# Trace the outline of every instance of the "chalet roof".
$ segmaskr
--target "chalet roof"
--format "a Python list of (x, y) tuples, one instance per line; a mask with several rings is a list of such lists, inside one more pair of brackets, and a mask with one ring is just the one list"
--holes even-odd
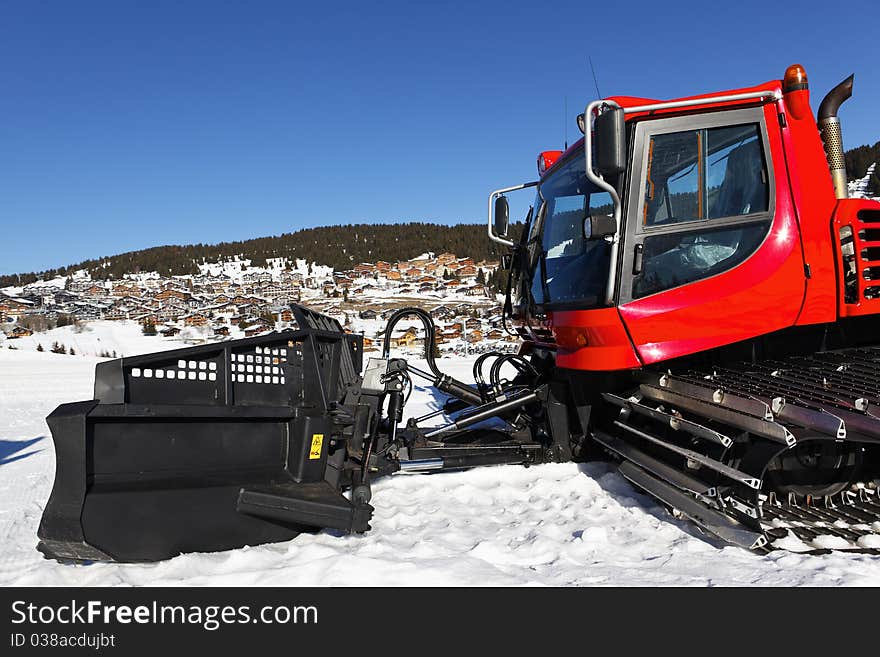
[(23, 305), (30, 306), (34, 305), (34, 302), (27, 299), (21, 297), (17, 297), (2, 295), (0, 295), (0, 303), (5, 301), (19, 304)]
[(251, 324), (247, 324), (241, 329), (245, 331), (256, 330), (269, 330), (271, 327), (265, 323), (257, 321)]

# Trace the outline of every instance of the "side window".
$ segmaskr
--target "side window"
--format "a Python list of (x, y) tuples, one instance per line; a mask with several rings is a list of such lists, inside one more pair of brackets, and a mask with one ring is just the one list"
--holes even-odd
[(648, 140), (648, 164), (642, 223), (645, 228), (678, 223), (744, 215), (766, 212), (768, 208), (768, 191), (762, 150), (757, 124), (742, 125), (653, 135)]
[(699, 138), (701, 132), (690, 131), (657, 135), (650, 137), (643, 221), (645, 228), (699, 219), (698, 197), (700, 186), (698, 171), (700, 145)]
[(643, 235), (641, 270), (634, 273), (632, 296), (638, 298), (723, 272), (741, 263), (757, 249), (769, 229), (769, 193), (762, 142), (757, 123), (652, 135), (648, 140), (648, 159), (641, 226), (637, 231)]
[(611, 195), (607, 192), (592, 192), (590, 198), (590, 216), (597, 216), (604, 215), (609, 217), (613, 216), (614, 209)]
[(712, 219), (768, 212), (768, 189), (761, 143), (757, 125), (711, 129), (707, 131), (707, 146), (708, 156), (706, 164), (707, 194), (707, 218)]

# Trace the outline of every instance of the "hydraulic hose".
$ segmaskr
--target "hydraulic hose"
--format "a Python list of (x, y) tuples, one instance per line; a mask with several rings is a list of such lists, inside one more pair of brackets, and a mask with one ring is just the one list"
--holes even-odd
[[(388, 320), (383, 341), (383, 358), (389, 358), (391, 347), (391, 336), (394, 328), (399, 321), (405, 317), (412, 316), (419, 318), (425, 330), (425, 358), (433, 378), (433, 384), (437, 389), (450, 394), (472, 405), (480, 405), (484, 401), (481, 394), (469, 385), (441, 372), (436, 363), (434, 356), (434, 351), (436, 344), (434, 330), (435, 326), (430, 314), (420, 308), (408, 307), (394, 312)], [(410, 372), (419, 373), (418, 368), (410, 367)]]
[(535, 367), (527, 360), (521, 356), (514, 354), (501, 354), (493, 363), (490, 369), (490, 384), (495, 388), (500, 387), (500, 377), (501, 369), (505, 362), (509, 362), (521, 373), (528, 371), (535, 377), (535, 379), (539, 378), (539, 374)]
[(491, 351), (480, 355), (473, 365), (473, 376), (479, 387), (485, 386), (486, 382), (483, 376), (482, 372), (484, 364), (489, 358), (497, 358), (501, 356), (501, 352)]
[(386, 325), (385, 334), (383, 341), (383, 358), (388, 358), (390, 354), (392, 332), (397, 323), (405, 317), (412, 316), (419, 318), (425, 330), (424, 351), (425, 359), (431, 372), (438, 378), (443, 376), (436, 364), (434, 356), (434, 349), (436, 344), (434, 330), (435, 326), (430, 314), (419, 308), (410, 307), (408, 308), (403, 308), (393, 313)]

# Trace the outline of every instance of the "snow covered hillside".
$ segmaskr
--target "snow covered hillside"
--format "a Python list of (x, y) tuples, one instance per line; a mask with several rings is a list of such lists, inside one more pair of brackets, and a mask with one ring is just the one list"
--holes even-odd
[[(0, 584), (9, 585), (700, 585), (880, 585), (880, 557), (834, 553), (822, 556), (776, 552), (764, 557), (703, 537), (692, 525), (677, 521), (604, 464), (489, 467), (468, 472), (427, 475), (399, 475), (380, 480), (374, 487), (372, 532), (358, 536), (343, 536), (327, 531), (282, 543), (211, 554), (187, 554), (159, 564), (69, 566), (45, 560), (35, 549), (37, 526), (54, 477), (54, 448), (44, 418), (58, 403), (90, 398), (96, 359), (0, 348)], [(415, 393), (407, 410), (414, 415), (434, 406), (433, 398), (422, 388)], [(469, 379), (470, 362), (442, 359), (441, 366), (460, 378)]]
[(184, 339), (169, 339), (156, 336), (143, 335), (141, 326), (132, 321), (111, 321), (97, 320), (77, 326), (64, 326), (13, 340), (0, 339), (0, 350), (4, 347), (24, 351), (36, 351), (40, 346), (47, 353), (54, 343), (75, 351), (75, 356), (114, 356), (121, 357), (191, 346), (184, 340), (197, 337), (197, 330), (191, 329), (187, 334), (181, 333), (178, 337)]
[(870, 165), (864, 177), (855, 180), (848, 183), (848, 188), (850, 196), (856, 198), (875, 198), (868, 193), (869, 184), (872, 176), (876, 169), (878, 163), (875, 163)]

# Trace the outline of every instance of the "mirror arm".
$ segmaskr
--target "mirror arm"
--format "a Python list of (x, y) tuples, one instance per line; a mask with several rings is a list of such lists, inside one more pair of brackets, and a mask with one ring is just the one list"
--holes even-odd
[(515, 191), (526, 188), (537, 186), (540, 181), (535, 181), (499, 189), (490, 193), (488, 200), (488, 236), (492, 241), (505, 246), (509, 248), (514, 246), (515, 242), (507, 238), (496, 235), (494, 231), (494, 202), (496, 197), (508, 192)]
[(588, 179), (601, 189), (609, 193), (612, 199), (613, 209), (614, 232), (611, 237), (610, 265), (605, 294), (605, 303), (610, 306), (613, 302), (616, 283), (617, 260), (619, 247), (621, 218), (621, 202), (616, 189), (601, 176), (594, 172), (592, 158), (592, 118), (595, 111), (602, 107), (620, 107), (616, 102), (608, 100), (596, 100), (587, 105), (585, 112), (585, 133), (584, 137), (585, 163), (585, 171)]

